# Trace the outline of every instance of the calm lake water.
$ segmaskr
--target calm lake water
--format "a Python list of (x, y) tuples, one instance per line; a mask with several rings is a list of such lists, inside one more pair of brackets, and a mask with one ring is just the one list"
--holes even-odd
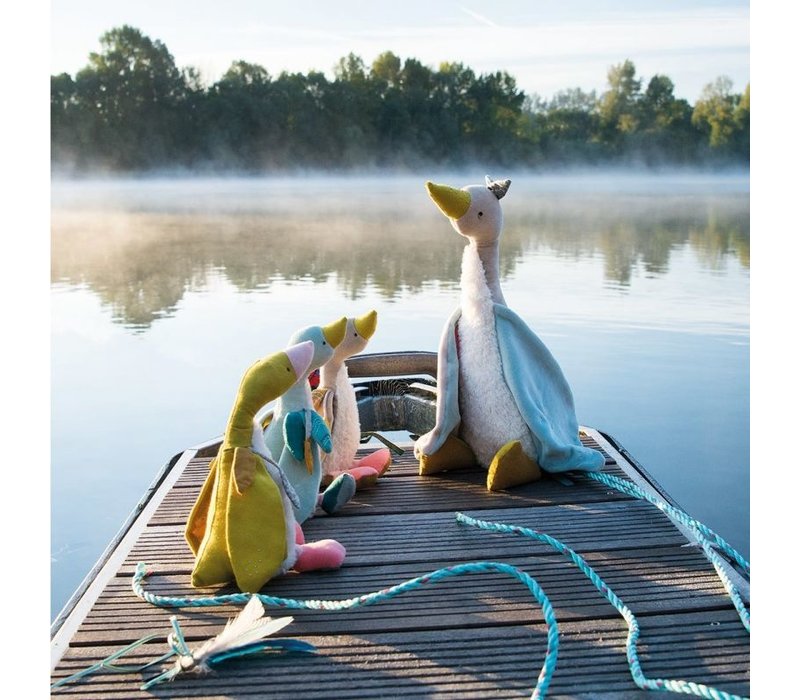
[[(397, 177), (151, 180), (52, 182), (52, 427), (51, 614), (55, 616), (100, 555), (164, 463), (180, 450), (221, 434), (242, 373), (255, 359), (282, 347), (296, 329), (378, 309), (378, 329), (366, 351), (436, 350), (442, 325), (458, 302), (462, 240), (429, 200), (423, 186), (426, 178), (457, 186), (483, 181), (483, 172)], [(501, 247), (502, 284), (507, 301), (548, 344), (573, 388), (579, 421), (615, 436), (688, 511), (749, 556), (749, 180), (747, 175), (542, 175), (493, 173), (513, 180), (503, 204), (506, 221)]]

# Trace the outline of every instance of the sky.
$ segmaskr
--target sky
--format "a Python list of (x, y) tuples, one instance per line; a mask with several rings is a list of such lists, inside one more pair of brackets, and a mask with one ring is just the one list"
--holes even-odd
[(195, 66), (208, 84), (218, 79), (235, 59), (260, 64), (276, 77), (283, 70), (294, 72), (322, 71), (330, 77), (336, 61), (352, 51), (369, 65), (382, 51), (391, 50), (402, 58), (412, 57), (435, 69), (444, 61), (461, 62), (478, 73), (507, 70), (524, 92), (548, 98), (560, 90), (575, 87), (603, 92), (609, 67), (630, 58), (645, 81), (657, 73), (668, 75), (675, 83), (675, 94), (693, 103), (707, 84), (723, 74), (732, 79), (735, 92), (741, 92), (750, 79), (750, 5), (740, 0), (508, 0), (492, 3), (469, 0), (409, 0), (386, 2), (348, 0), (318, 1), (227, 0), (223, 3), (183, 0), (53, 0), (51, 4), (51, 74), (66, 72), (73, 75), (87, 64), (90, 51), (100, 51), (99, 36), (111, 29), (128, 23), (167, 46), (179, 67)]

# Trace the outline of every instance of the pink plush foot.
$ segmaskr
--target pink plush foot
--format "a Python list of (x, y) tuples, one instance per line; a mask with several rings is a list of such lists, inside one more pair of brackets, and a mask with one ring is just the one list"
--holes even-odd
[(298, 556), (293, 569), (300, 572), (324, 569), (336, 569), (340, 567), (346, 557), (346, 550), (338, 541), (328, 539), (298, 546)]
[(301, 545), (305, 544), (305, 539), (303, 531), (300, 525), (295, 522), (295, 542), (297, 545)]
[(353, 468), (369, 467), (375, 470), (378, 476), (382, 476), (389, 468), (391, 464), (391, 451), (387, 448), (381, 448), (369, 454), (354, 462)]

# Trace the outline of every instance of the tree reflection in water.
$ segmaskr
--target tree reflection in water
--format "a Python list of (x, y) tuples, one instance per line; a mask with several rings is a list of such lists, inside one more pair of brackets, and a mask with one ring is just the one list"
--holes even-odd
[[(51, 237), (51, 282), (89, 288), (109, 307), (116, 322), (144, 331), (155, 319), (171, 315), (186, 292), (206, 290), (213, 275), (222, 275), (241, 292), (268, 291), (275, 280), (323, 283), (332, 277), (348, 299), (359, 299), (368, 285), (390, 300), (405, 292), (420, 293), (427, 282), (456, 287), (459, 278), (462, 245), (429, 202), (420, 181), (380, 179), (366, 186), (362, 180), (314, 180), (308, 185), (301, 179), (289, 181), (223, 182), (217, 190), (213, 183), (171, 182), (164, 189), (151, 182), (115, 187), (71, 186), (54, 198)], [(508, 277), (522, 258), (543, 251), (573, 259), (602, 256), (606, 281), (624, 291), (638, 265), (651, 277), (667, 273), (673, 250), (689, 245), (704, 268), (714, 271), (731, 259), (749, 267), (749, 202), (746, 193), (676, 194), (648, 192), (634, 194), (583, 191), (539, 194), (533, 186), (516, 186), (505, 208), (506, 220), (501, 249), (501, 274)]]

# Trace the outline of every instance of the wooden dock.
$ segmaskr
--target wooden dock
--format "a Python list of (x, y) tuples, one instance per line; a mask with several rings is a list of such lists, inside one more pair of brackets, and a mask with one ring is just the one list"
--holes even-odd
[[(336, 516), (320, 515), (304, 525), (309, 540), (331, 537), (345, 544), (348, 556), (342, 570), (291, 575), (270, 582), (261, 592), (293, 598), (337, 599), (372, 592), (454, 563), (485, 560), (509, 563), (533, 575), (552, 601), (560, 629), (560, 651), (548, 697), (634, 698), (648, 696), (632, 682), (625, 655), (626, 623), (566, 557), (533, 540), (481, 531), (456, 524), (454, 512), (534, 528), (554, 536), (580, 552), (638, 617), (642, 630), (639, 648), (644, 673), (648, 676), (692, 680), (743, 696), (749, 694), (749, 639), (713, 569), (700, 550), (655, 507), (584, 480), (562, 483), (554, 478), (496, 494), (485, 491), (483, 470), (470, 469), (420, 478), (410, 448), (373, 489), (361, 492)], [(285, 634), (314, 643), (319, 654), (231, 662), (213, 675), (182, 677), (141, 693), (139, 685), (154, 674), (99, 674), (54, 690), (53, 695), (128, 698), (148, 697), (193, 698), (241, 697), (284, 698), (529, 697), (546, 650), (546, 628), (538, 604), (524, 587), (499, 574), (459, 576), (374, 606), (343, 612), (292, 611), (295, 620)], [(164, 632), (161, 640), (144, 645), (119, 663), (143, 664), (165, 652), (170, 615), (176, 611), (190, 646), (219, 632), (240, 607), (170, 610), (146, 604), (130, 591), (135, 564), (144, 560), (155, 573), (146, 582), (151, 593), (174, 596), (235, 592), (232, 588), (197, 591), (189, 583), (193, 560), (181, 533), (215, 451), (214, 445), (186, 451), (164, 474), (128, 530), (116, 544), (52, 639), (53, 680), (72, 674), (151, 632)], [(587, 429), (581, 439), (606, 455), (606, 471), (648, 484), (648, 476), (614, 444), (596, 431)], [(748, 585), (738, 577), (737, 582), (747, 596)]]
[[(620, 615), (565, 556), (534, 540), (477, 530), (456, 524), (455, 513), (536, 529), (558, 539), (579, 552), (636, 615), (642, 628), (638, 653), (646, 676), (694, 681), (742, 696), (749, 694), (749, 638), (713, 568), (689, 534), (648, 503), (628, 497), (588, 479), (551, 478), (496, 494), (485, 491), (485, 472), (474, 467), (421, 478), (410, 445), (375, 488), (361, 492), (336, 516), (321, 515), (303, 524), (308, 540), (335, 538), (347, 547), (347, 561), (339, 571), (292, 574), (269, 582), (261, 593), (297, 599), (345, 599), (385, 588), (449, 565), (489, 560), (512, 565), (532, 575), (553, 603), (560, 634), (558, 662), (548, 697), (635, 698), (648, 696), (633, 683), (626, 660), (627, 625)], [(156, 672), (97, 675), (57, 688), (53, 694), (86, 697), (284, 698), (529, 697), (545, 655), (547, 630), (540, 608), (526, 588), (502, 574), (472, 574), (449, 579), (376, 605), (343, 612), (292, 611), (295, 620), (285, 634), (314, 643), (319, 653), (231, 662), (213, 675), (181, 677), (143, 692), (138, 687)], [(130, 587), (136, 564), (143, 560), (154, 573), (145, 583), (149, 592), (169, 596), (217, 595), (236, 591), (232, 588), (197, 590), (189, 586), (193, 558), (183, 538), (183, 527), (220, 443), (213, 441), (176, 455), (164, 469), (52, 627), (51, 662), (53, 682), (91, 665), (146, 635), (158, 632), (161, 639), (142, 646), (118, 662), (139, 666), (165, 653), (170, 614), (176, 613), (190, 646), (217, 634), (241, 606), (173, 610), (152, 606), (136, 597)], [(351, 377), (373, 379), (355, 384), (363, 430), (425, 432), (434, 424), (436, 355), (427, 351), (358, 356), (347, 361)], [(669, 497), (624, 449), (595, 429), (582, 429), (582, 441), (605, 455), (605, 472), (633, 480), (638, 486), (670, 502)], [(727, 573), (748, 602), (750, 584), (731, 566)]]

